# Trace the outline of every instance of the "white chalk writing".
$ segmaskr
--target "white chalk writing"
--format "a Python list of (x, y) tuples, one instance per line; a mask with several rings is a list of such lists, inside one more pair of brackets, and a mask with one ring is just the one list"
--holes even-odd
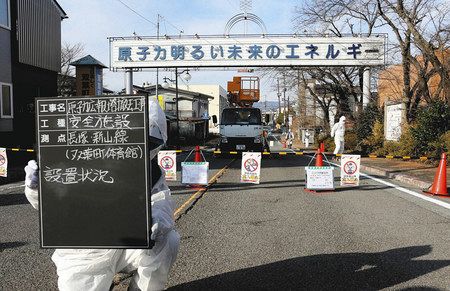
[(41, 138), (40, 142), (43, 143), (49, 143), (50, 140), (48, 139), (50, 139), (49, 134), (41, 134)]
[(90, 182), (94, 183), (99, 182), (110, 184), (114, 183), (115, 179), (110, 175), (108, 170), (72, 167), (64, 169), (58, 168), (51, 168), (46, 166), (44, 170), (43, 169), (45, 182), (55, 183), (66, 184), (64, 185)]
[(87, 161), (91, 160), (95, 160), (102, 159), (100, 160), (109, 159), (113, 160), (136, 159), (142, 159), (143, 155), (143, 149), (139, 146), (129, 146), (125, 147), (98, 148), (97, 148), (75, 149), (66, 150), (66, 155), (67, 159), (76, 161), (83, 160)]
[(111, 129), (130, 129), (130, 121), (128, 120), (129, 114), (119, 114), (111, 115), (105, 114), (107, 115), (100, 115), (88, 116), (84, 117), (72, 115), (68, 117), (70, 128), (74, 129), (83, 128), (88, 128)]
[(59, 133), (57, 142), (60, 143), (66, 143), (66, 135), (64, 134), (60, 134)]
[(104, 113), (127, 112), (133, 112), (138, 111), (142, 112), (145, 105), (144, 98), (135, 99), (137, 98), (132, 98), (120, 97), (122, 98), (100, 99), (94, 100), (88, 99), (90, 100), (68, 101), (68, 113), (71, 114), (96, 113)]
[(68, 134), (68, 145), (85, 144), (123, 144), (128, 142), (129, 137), (126, 130), (120, 129), (112, 131), (70, 131)]

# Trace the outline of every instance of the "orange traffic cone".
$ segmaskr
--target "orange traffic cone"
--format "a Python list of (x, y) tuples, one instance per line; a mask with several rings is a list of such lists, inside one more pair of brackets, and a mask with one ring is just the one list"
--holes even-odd
[[(194, 162), (202, 162), (202, 160), (200, 148), (201, 147), (197, 146), (196, 145), (195, 150)], [(196, 184), (191, 184), (190, 187), (198, 191), (206, 189), (205, 188), (205, 186)]]
[(440, 162), (436, 172), (432, 186), (427, 190), (424, 190), (425, 193), (427, 193), (435, 195), (441, 195), (448, 196), (447, 185), (446, 163), (446, 153), (442, 153)]
[(200, 150), (199, 146), (196, 146), (195, 149), (195, 153), (194, 162), (202, 162), (200, 151)]
[(324, 142), (321, 142), (320, 145), (320, 150), (323, 154), (325, 151), (325, 147)]
[(316, 154), (316, 159), (315, 166), (318, 167), (323, 167), (323, 159), (322, 154), (320, 148), (318, 148)]

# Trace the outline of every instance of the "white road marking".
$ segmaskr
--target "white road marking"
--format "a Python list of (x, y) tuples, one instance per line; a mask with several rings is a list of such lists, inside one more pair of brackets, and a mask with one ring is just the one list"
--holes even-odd
[[(359, 173), (363, 176), (385, 185), (396, 189), (400, 191), (418, 198), (435, 204), (443, 207), (447, 209), (450, 209), (450, 204), (445, 202), (438, 199), (433, 198), (423, 194), (418, 193), (413, 191), (394, 184), (383, 180), (364, 173)], [(340, 165), (334, 163), (330, 163), (332, 164), (340, 168)]]

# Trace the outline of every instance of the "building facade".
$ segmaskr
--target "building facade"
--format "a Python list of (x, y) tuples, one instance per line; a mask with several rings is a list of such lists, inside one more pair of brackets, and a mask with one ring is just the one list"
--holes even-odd
[[(383, 107), (387, 103), (397, 103), (402, 101), (404, 87), (403, 72), (403, 67), (400, 63), (395, 65), (392, 65), (383, 70), (379, 73), (378, 84), (378, 103), (379, 107)], [(427, 85), (430, 95), (434, 95), (437, 91), (441, 79), (438, 74), (434, 74), (428, 81)], [(446, 68), (450, 68), (450, 48), (442, 51), (436, 51), (436, 55)], [(410, 87), (414, 88), (419, 78), (419, 73), (415, 66), (411, 65), (410, 78)], [(437, 96), (443, 100), (448, 100), (450, 97), (450, 87), (445, 87)], [(433, 68), (429, 63), (427, 68), (425, 68), (424, 56), (417, 56), (416, 59), (419, 64), (424, 67), (427, 72), (430, 72)]]
[[(227, 92), (224, 88), (219, 85), (191, 85), (187, 86), (185, 85), (181, 85), (180, 88), (204, 94), (212, 97), (209, 102), (209, 107), (208, 114), (211, 118), (211, 116), (216, 115), (219, 123), (220, 124), (221, 113), (223, 109), (229, 107), (228, 99), (227, 96)], [(219, 133), (218, 127), (211, 122), (209, 124), (209, 131), (212, 133)]]
[(60, 70), (61, 46), (61, 21), (68, 16), (55, 0), (0, 0), (0, 124), (0, 146), (9, 147), (32, 147), (35, 143), (35, 127), (34, 98), (41, 96), (57, 96), (57, 75)]
[[(207, 137), (209, 133), (208, 124), (211, 123), (205, 116), (209, 111), (209, 103), (212, 98), (212, 96), (192, 91), (182, 89), (178, 89), (178, 100), (176, 99), (177, 89), (173, 87), (164, 88), (159, 84), (158, 91), (158, 97), (156, 97), (156, 85), (146, 86), (139, 86), (133, 85), (133, 94), (145, 94), (157, 101), (165, 113), (168, 124), (169, 144), (173, 141), (175, 136), (178, 136), (178, 140), (195, 141), (204, 141)], [(179, 128), (177, 128), (177, 100), (178, 102), (178, 124)], [(121, 93), (125, 94), (125, 88)]]

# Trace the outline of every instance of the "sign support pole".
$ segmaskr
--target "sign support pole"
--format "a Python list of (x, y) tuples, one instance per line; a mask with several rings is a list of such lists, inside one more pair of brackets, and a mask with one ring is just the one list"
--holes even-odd
[(133, 94), (133, 88), (132, 90), (133, 84), (133, 73), (132, 68), (128, 68), (125, 73), (126, 81), (126, 94)]
[[(176, 96), (176, 133), (176, 139), (178, 142), (179, 136), (179, 102), (178, 85), (178, 68), (175, 68), (175, 78)], [(178, 146), (178, 143), (177, 144)]]
[(368, 104), (370, 101), (371, 94), (370, 93), (370, 80), (371, 76), (370, 67), (365, 67), (363, 70), (363, 108), (365, 108)]

